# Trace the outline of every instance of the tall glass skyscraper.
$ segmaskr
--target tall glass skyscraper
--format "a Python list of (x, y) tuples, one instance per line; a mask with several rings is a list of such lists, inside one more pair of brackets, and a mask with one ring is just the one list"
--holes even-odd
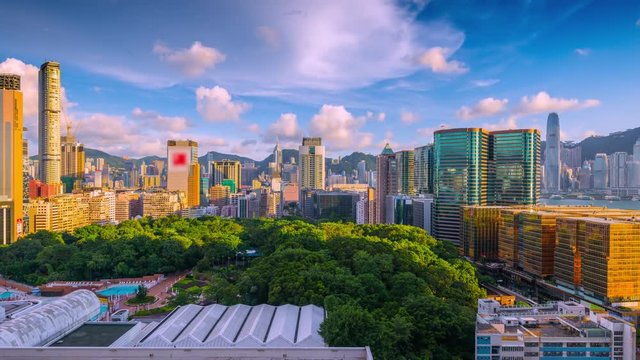
[(60, 65), (56, 62), (47, 62), (41, 65), (39, 75), (39, 135), (38, 139), (39, 143), (39, 155), (40, 177), (43, 182), (47, 184), (59, 184), (61, 180), (61, 155), (60, 132), (60, 120), (62, 108)]
[(414, 149), (415, 157), (415, 189), (418, 194), (424, 194), (433, 193), (433, 144), (423, 146)]
[(608, 188), (609, 184), (609, 169), (608, 158), (607, 154), (603, 153), (599, 153), (595, 155), (595, 159), (593, 169), (593, 173), (594, 189), (603, 189)]
[(414, 176), (415, 156), (413, 150), (404, 150), (396, 153), (397, 171), (397, 187), (398, 185), (397, 193), (405, 195), (415, 195), (415, 185)]
[(397, 166), (396, 155), (391, 148), (389, 144), (386, 144), (381, 153), (376, 159), (376, 192), (375, 196), (376, 206), (376, 223), (386, 223), (386, 212), (385, 201), (387, 195), (396, 194), (398, 189), (397, 182)]
[(561, 170), (560, 159), (560, 127), (558, 113), (549, 113), (547, 121), (546, 143), (545, 154), (545, 183), (547, 192), (556, 192), (560, 190), (560, 174)]
[(434, 133), (434, 191), (435, 199), (434, 203), (433, 230), (434, 236), (440, 240), (448, 240), (459, 246), (461, 230), (461, 205), (486, 205), (488, 197), (488, 186), (489, 132), (480, 128), (440, 129)]
[(531, 205), (538, 204), (540, 196), (539, 179), (540, 145), (540, 132), (536, 129), (518, 129), (514, 130), (495, 131), (490, 133), (489, 146), (490, 159), (488, 202), (494, 205), (517, 205), (522, 204)]

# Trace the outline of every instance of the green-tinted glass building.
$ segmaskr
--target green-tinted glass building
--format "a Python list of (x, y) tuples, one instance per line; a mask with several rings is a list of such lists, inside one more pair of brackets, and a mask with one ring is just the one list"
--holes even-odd
[(489, 136), (489, 152), (490, 156), (489, 163), (489, 187), (488, 191), (489, 203), (495, 205), (534, 205), (539, 203), (540, 193), (540, 132), (536, 129), (518, 129), (491, 132)]
[(429, 194), (433, 193), (433, 144), (429, 144), (414, 149), (415, 157), (414, 173), (415, 191), (419, 194)]
[(461, 205), (486, 205), (488, 200), (488, 186), (489, 132), (480, 128), (440, 129), (434, 133), (434, 198), (433, 232), (435, 237), (441, 240), (448, 240), (459, 246), (461, 233)]
[(404, 150), (395, 153), (397, 168), (397, 193), (411, 196), (416, 194), (414, 177), (415, 155), (413, 150)]

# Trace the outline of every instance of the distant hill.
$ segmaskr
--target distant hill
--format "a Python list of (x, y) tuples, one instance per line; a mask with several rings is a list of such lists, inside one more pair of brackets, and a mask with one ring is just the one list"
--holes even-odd
[(357, 169), (357, 165), (361, 160), (365, 161), (367, 170), (375, 170), (376, 166), (376, 157), (373, 155), (360, 152), (355, 152), (351, 154), (341, 158), (340, 164), (328, 164), (326, 169), (330, 169), (332, 173), (337, 174), (344, 172), (349, 175), (353, 169)]
[(602, 153), (611, 154), (615, 152), (626, 152), (632, 155), (633, 151), (633, 146), (640, 137), (640, 127), (612, 133), (606, 136), (593, 136), (582, 140), (579, 144), (582, 148), (582, 160), (590, 160), (595, 158), (595, 154)]
[(199, 163), (202, 165), (206, 165), (208, 160), (214, 161), (227, 160), (237, 160), (241, 162), (241, 163), (249, 161), (255, 161), (247, 157), (239, 156), (238, 155), (221, 153), (215, 151), (211, 151), (204, 155), (199, 157)]

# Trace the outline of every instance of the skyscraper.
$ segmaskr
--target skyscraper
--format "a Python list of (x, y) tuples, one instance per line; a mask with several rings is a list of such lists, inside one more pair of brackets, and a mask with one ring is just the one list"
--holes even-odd
[(432, 174), (433, 168), (433, 143), (428, 145), (422, 146), (414, 149), (415, 157), (414, 163), (415, 175), (415, 189), (418, 194), (425, 194), (433, 192), (433, 178)]
[(61, 177), (69, 177), (80, 178), (83, 176), (84, 162), (84, 149), (82, 144), (76, 142), (74, 137), (71, 133), (71, 125), (70, 122), (67, 126), (66, 136), (61, 136)]
[(397, 194), (398, 184), (396, 155), (387, 142), (380, 155), (379, 154), (376, 159), (376, 188), (375, 199), (377, 208), (376, 211), (376, 223), (385, 223), (387, 218), (386, 213), (386, 207), (385, 200), (387, 195), (392, 195)]
[(490, 165), (488, 200), (492, 205), (518, 205), (522, 204), (531, 205), (538, 204), (540, 196), (539, 179), (540, 145), (540, 132), (536, 129), (513, 129), (515, 130), (494, 131), (489, 134), (489, 167)]
[(190, 165), (190, 171), (188, 181), (187, 202), (189, 207), (199, 207), (201, 202), (201, 192), (200, 188), (201, 184), (200, 166), (197, 162)]
[[(167, 186), (167, 190), (172, 191), (182, 191), (188, 199), (192, 197), (189, 193), (190, 184), (194, 185), (194, 176), (199, 186), (199, 167), (198, 174), (193, 173), (194, 165), (198, 165), (197, 146), (197, 142), (190, 140), (168, 140), (167, 145), (168, 173)], [(198, 190), (198, 200), (199, 198), (199, 188)]]
[(241, 187), (242, 182), (242, 178), (241, 163), (236, 160), (223, 160), (221, 161), (213, 161), (209, 164), (210, 168), (211, 180), (211, 185), (222, 185), (224, 181), (232, 181), (234, 184), (232, 192), (234, 192)]
[(609, 188), (622, 188), (627, 187), (627, 160), (628, 154), (625, 152), (615, 152), (609, 156)]
[(398, 185), (397, 193), (411, 196), (416, 194), (415, 187), (414, 173), (415, 161), (415, 155), (413, 150), (404, 150), (396, 153), (397, 173), (397, 187)]
[(23, 111), (23, 98), (20, 85), (20, 76), (10, 74), (0, 74), (0, 187), (0, 245), (13, 242), (23, 234)]
[(321, 138), (317, 137), (316, 138), (304, 137), (301, 147), (299, 145), (299, 176), (300, 190), (311, 189), (324, 189), (325, 177), (325, 147), (322, 145)]
[(609, 169), (608, 158), (607, 154), (603, 153), (599, 153), (595, 155), (595, 159), (593, 169), (593, 187), (596, 189), (603, 189), (608, 188), (609, 184)]
[(560, 140), (560, 127), (558, 113), (549, 113), (547, 121), (546, 143), (545, 154), (545, 176), (546, 192), (556, 192), (560, 190), (560, 173), (561, 169), (560, 162), (560, 153), (561, 149)]
[(60, 183), (61, 160), (60, 129), (60, 120), (62, 108), (60, 64), (56, 62), (46, 62), (40, 66), (39, 79), (39, 135), (38, 139), (39, 143), (39, 155), (40, 177), (43, 182), (47, 184), (56, 184)]
[(434, 209), (433, 228), (434, 236), (440, 240), (448, 240), (457, 245), (460, 243), (461, 225), (461, 205), (486, 205), (488, 196), (487, 186), (488, 180), (488, 166), (489, 154), (488, 150), (489, 133), (485, 130), (480, 128), (441, 129), (434, 133)]
[(358, 183), (363, 184), (367, 184), (367, 175), (366, 164), (365, 160), (361, 160), (358, 164), (357, 166), (358, 178)]
[(283, 166), (282, 155), (282, 150), (277, 142), (273, 152), (274, 158), (274, 162), (275, 166), (273, 174), (273, 178), (280, 178)]

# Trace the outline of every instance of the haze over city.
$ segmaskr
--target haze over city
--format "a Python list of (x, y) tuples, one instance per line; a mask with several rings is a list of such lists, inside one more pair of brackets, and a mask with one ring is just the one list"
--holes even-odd
[(640, 29), (638, 4), (628, 1), (612, 3), (604, 1), (549, 2), (513, 1), (506, 2), (376, 1), (325, 2), (327, 1), (141, 2), (24, 1), (3, 3), (3, 13), (10, 14), (1, 30), (0, 71), (21, 74), (25, 101), (25, 122), (31, 155), (36, 154), (37, 68), (45, 59), (61, 62), (66, 118), (72, 121), (77, 136), (86, 146), (122, 156), (166, 155), (166, 139), (187, 137), (198, 141), (201, 154), (211, 150), (263, 159), (272, 149), (277, 139), (285, 149), (297, 146), (302, 136), (323, 136), (330, 157), (358, 151), (377, 154), (387, 141), (396, 149), (409, 149), (431, 141), (433, 130), (443, 127), (540, 128), (544, 139), (546, 113), (553, 111), (562, 112), (562, 140), (576, 140), (636, 126), (638, 103), (623, 100), (639, 97)]

